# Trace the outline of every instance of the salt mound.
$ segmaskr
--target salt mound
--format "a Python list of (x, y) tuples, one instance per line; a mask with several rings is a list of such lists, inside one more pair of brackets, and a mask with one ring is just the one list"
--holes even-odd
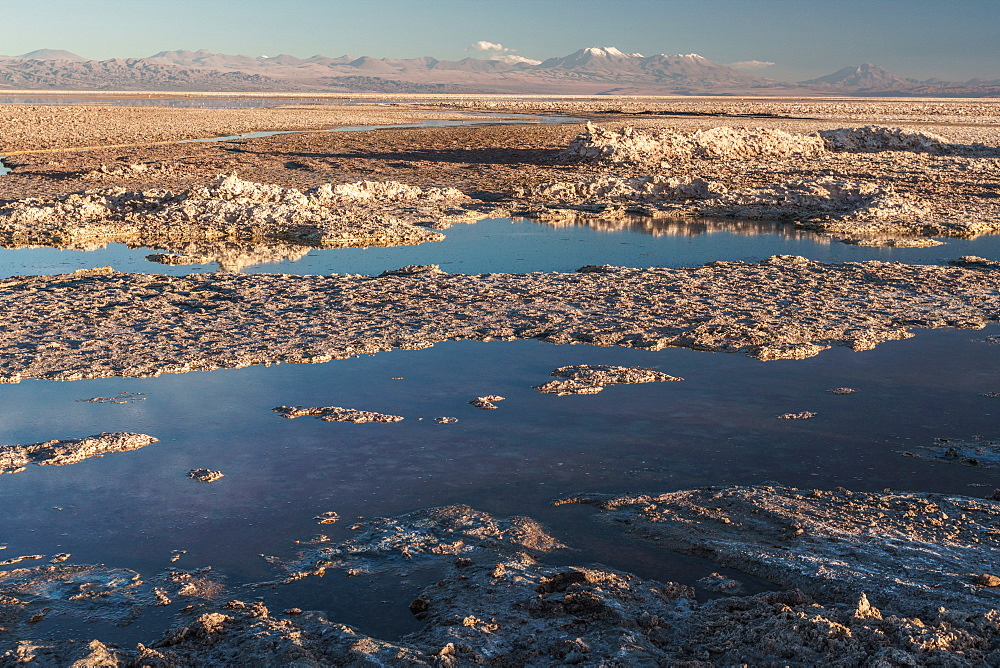
[(638, 131), (630, 125), (617, 131), (600, 128), (588, 123), (586, 131), (574, 139), (562, 154), (563, 158), (597, 162), (636, 163), (675, 160), (766, 157), (814, 156), (827, 152), (823, 140), (815, 135), (802, 135), (764, 128), (739, 128), (719, 127), (687, 133), (670, 130)]
[(417, 243), (442, 239), (443, 235), (388, 215), (393, 204), (412, 203), (423, 205), (408, 213), (411, 219), (437, 219), (449, 214), (453, 203), (467, 198), (459, 190), (434, 188), (422, 189), (395, 182), (365, 182), (323, 186), (304, 193), (296, 189), (245, 181), (232, 174), (218, 176), (212, 183), (178, 194), (163, 190), (129, 191), (122, 187), (86, 191), (51, 200), (25, 199), (0, 209), (0, 238), (8, 242), (56, 245), (93, 240), (143, 242), (282, 240), (323, 247)]
[(827, 149), (833, 151), (854, 152), (894, 150), (935, 153), (939, 154), (949, 152), (953, 145), (946, 138), (933, 134), (899, 128), (892, 128), (872, 125), (858, 128), (844, 128), (820, 131), (818, 134), (822, 139)]
[(771, 156), (775, 157), (812, 156), (824, 153), (826, 149), (816, 136), (793, 134), (782, 131), (762, 128), (739, 128), (717, 127), (706, 130), (698, 130), (690, 136), (690, 140), (695, 146), (693, 153), (694, 157), (707, 158), (734, 158)]

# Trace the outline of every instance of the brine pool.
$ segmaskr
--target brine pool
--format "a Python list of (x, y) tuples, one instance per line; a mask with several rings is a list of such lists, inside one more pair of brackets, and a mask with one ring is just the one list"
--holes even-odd
[[(1000, 470), (904, 456), (904, 452), (930, 452), (937, 438), (1000, 438), (1000, 400), (982, 394), (1000, 391), (1000, 345), (990, 344), (1000, 325), (980, 330), (915, 330), (916, 337), (860, 352), (837, 347), (810, 359), (762, 362), (740, 355), (672, 349), (650, 351), (538, 342), (445, 342), (417, 352), (400, 350), (321, 364), (294, 364), (160, 376), (0, 385), (0, 444), (24, 444), (115, 431), (142, 432), (161, 440), (140, 450), (94, 458), (69, 466), (29, 466), (25, 472), (0, 477), (1, 555), (71, 553), (71, 562), (131, 568), (148, 577), (171, 567), (190, 569), (210, 565), (232, 585), (273, 579), (278, 573), (260, 555), (293, 556), (295, 543), (321, 532), (341, 539), (355, 517), (390, 516), (428, 507), (463, 503), (498, 516), (526, 515), (539, 520), (572, 549), (545, 558), (552, 563), (600, 563), (651, 578), (691, 583), (720, 568), (712, 562), (649, 548), (595, 522), (586, 506), (550, 506), (556, 498), (583, 492), (657, 493), (710, 485), (748, 485), (771, 481), (805, 488), (926, 491), (985, 497), (1000, 485)], [(586, 223), (558, 226), (505, 218), (452, 227), (443, 242), (404, 247), (310, 251), (299, 260), (247, 267), (245, 271), (375, 274), (407, 264), (438, 264), (451, 273), (571, 271), (582, 265), (693, 266), (712, 260), (756, 261), (780, 252), (825, 261), (881, 260), (933, 264), (968, 253), (1000, 260), (996, 236), (920, 249), (854, 248), (786, 225), (732, 221)], [(259, 592), (269, 605), (326, 610), (331, 618), (385, 639), (419, 627), (406, 608), (425, 583), (418, 572), (406, 579), (327, 576)], [(101, 250), (9, 249), (0, 251), (0, 275), (60, 273), (99, 265), (149, 273), (191, 273), (192, 267), (164, 267), (142, 259), (151, 251), (115, 245)], [(554, 368), (574, 364), (653, 365), (683, 382), (609, 386), (600, 394), (558, 397), (535, 391)], [(48, 617), (33, 628), (40, 638), (62, 634), (127, 643), (154, 639), (178, 604), (123, 628)], [(308, 417), (288, 420), (271, 411), (277, 405), (340, 406), (400, 415), (406, 419), (390, 424), (327, 423)], [(196, 468), (220, 469), (226, 476), (210, 485), (191, 480), (186, 472)], [(493, 412), (469, 406), (470, 398), (491, 394), (506, 397)], [(138, 401), (100, 404), (81, 400), (135, 393)], [(313, 517), (334, 510), (344, 521), (319, 527)], [(780, 413), (815, 411), (812, 420), (779, 420)], [(835, 386), (858, 389), (853, 395), (829, 394)], [(186, 551), (176, 563), (169, 561), (174, 550)], [(459, 419), (448, 425), (433, 420), (445, 416)]]
[[(266, 248), (229, 245), (230, 258), (202, 265), (162, 265), (146, 258), (163, 250), (214, 256), (219, 248), (195, 243), (169, 247), (130, 247), (116, 242), (92, 251), (49, 248), (0, 248), (0, 275), (44, 275), (108, 265), (119, 271), (181, 275), (197, 272), (237, 269), (247, 273), (274, 273), (308, 275), (349, 274), (373, 275), (410, 264), (438, 264), (445, 272), (467, 274), (548, 271), (573, 271), (589, 263), (636, 267), (690, 267), (717, 260), (756, 262), (776, 254), (801, 255), (824, 263), (873, 260), (919, 264), (940, 264), (967, 254), (1000, 259), (1000, 235), (966, 239), (947, 239), (944, 245), (922, 248), (866, 247), (846, 245), (821, 234), (797, 229), (786, 223), (736, 220), (679, 220), (633, 217), (620, 221), (577, 219), (569, 223), (549, 224), (521, 218), (484, 219), (472, 224), (458, 224), (444, 231), (446, 240), (407, 246), (331, 249), (276, 244)], [(242, 252), (274, 256), (249, 260)]]

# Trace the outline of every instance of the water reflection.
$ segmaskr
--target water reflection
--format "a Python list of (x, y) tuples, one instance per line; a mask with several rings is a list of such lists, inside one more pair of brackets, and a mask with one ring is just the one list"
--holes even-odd
[(293, 104), (339, 104), (351, 103), (355, 101), (329, 99), (310, 97), (247, 97), (155, 96), (121, 96), (55, 95), (0, 95), (0, 104), (5, 104), (40, 106), (147, 106), (185, 108), (259, 108)]
[(797, 240), (808, 239), (814, 243), (823, 244), (833, 243), (833, 238), (797, 228), (787, 223), (772, 221), (678, 217), (657, 217), (627, 214), (620, 217), (606, 218), (583, 214), (577, 215), (563, 215), (556, 217), (542, 217), (537, 221), (553, 228), (584, 227), (607, 233), (636, 232), (657, 237), (692, 237), (717, 234), (752, 236), (771, 235), (784, 239)]
[[(637, 571), (619, 536), (585, 519), (583, 510), (550, 507), (551, 499), (579, 492), (657, 492), (706, 485), (755, 484), (769, 479), (805, 488), (896, 489), (984, 496), (1000, 484), (1000, 470), (957, 466), (901, 456), (940, 437), (997, 436), (996, 401), (980, 394), (1000, 386), (1000, 347), (969, 340), (1000, 332), (994, 325), (985, 332), (934, 330), (860, 354), (840, 347), (807, 360), (760, 362), (746, 357), (678, 349), (656, 351), (553, 345), (532, 341), (482, 343), (449, 342), (421, 351), (398, 351), (316, 365), (284, 365), (180, 374), (147, 379), (103, 379), (68, 382), (34, 381), (0, 386), (7, 417), (0, 427), (0, 444), (30, 443), (108, 431), (131, 431), (155, 435), (161, 442), (133, 452), (114, 454), (63, 467), (37, 467), (0, 479), (0, 502), (6, 511), (2, 539), (9, 555), (71, 553), (75, 563), (103, 563), (151, 574), (173, 565), (188, 568), (211, 564), (235, 583), (269, 579), (273, 573), (258, 554), (292, 555), (297, 541), (320, 532), (313, 517), (330, 509), (345, 517), (393, 515), (422, 507), (462, 503), (499, 515), (524, 514), (541, 520), (579, 552), (560, 558), (581, 564), (592, 558)], [(614, 386), (597, 395), (557, 397), (532, 390), (559, 366), (584, 363), (655, 366), (686, 381)], [(335, 405), (402, 415), (405, 421), (389, 424), (354, 424), (282, 419), (270, 409), (282, 405)], [(692, 581), (717, 568), (658, 552), (643, 568), (659, 577)], [(345, 621), (357, 622), (358, 606), (329, 592), (339, 581), (315, 581), (317, 606)], [(121, 392), (146, 392), (146, 401), (124, 404), (78, 402), (80, 398), (115, 395)], [(507, 398), (496, 411), (480, 411), (466, 404), (471, 397), (495, 393)], [(186, 477), (193, 468), (220, 470), (227, 476), (215, 484), (200, 484)], [(818, 413), (808, 421), (781, 421), (774, 416), (803, 409)], [(349, 530), (338, 523), (321, 528), (335, 539)], [(860, 391), (839, 397), (825, 391), (843, 385)], [(434, 416), (458, 416), (458, 424), (437, 424)], [(169, 562), (173, 550), (188, 550), (177, 564)]]
[[(373, 275), (410, 264), (437, 264), (450, 273), (512, 273), (542, 271), (573, 271), (589, 263), (636, 267), (688, 267), (718, 260), (756, 262), (776, 254), (798, 255), (825, 262), (876, 260), (921, 264), (938, 264), (967, 254), (1000, 260), (1000, 236), (986, 236), (973, 239), (948, 239), (946, 245), (927, 248), (861, 247), (833, 242), (830, 237), (779, 222), (691, 219), (661, 219), (632, 216), (616, 220), (577, 218), (552, 223), (523, 219), (488, 219), (448, 228), (445, 240), (408, 246), (324, 249), (282, 243), (187, 243), (147, 241), (146, 245), (99, 242), (60, 248), (0, 248), (0, 275), (45, 275), (107, 265), (121, 271), (182, 275), (197, 271), (229, 270), (253, 273), (322, 274), (342, 273)], [(164, 265), (147, 261), (147, 255), (158, 252), (201, 257), (207, 264)]]

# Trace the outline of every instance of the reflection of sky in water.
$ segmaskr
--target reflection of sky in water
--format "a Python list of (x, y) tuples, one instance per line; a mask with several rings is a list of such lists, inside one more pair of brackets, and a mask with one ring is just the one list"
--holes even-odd
[[(172, 565), (186, 569), (211, 564), (236, 582), (269, 579), (275, 575), (258, 554), (292, 555), (295, 541), (321, 533), (343, 538), (353, 517), (397, 514), (428, 506), (462, 503), (499, 515), (525, 514), (542, 521), (577, 551), (550, 557), (550, 561), (579, 564), (598, 561), (648, 577), (693, 582), (719, 566), (636, 543), (590, 519), (587, 507), (549, 505), (554, 498), (580, 492), (661, 492), (707, 485), (754, 484), (770, 480), (801, 487), (916, 490), (982, 496), (1000, 485), (1000, 470), (971, 468), (900, 456), (943, 437), (998, 436), (999, 401), (979, 394), (1000, 389), (1000, 346), (970, 341), (1000, 331), (995, 325), (985, 330), (916, 330), (916, 337), (860, 353), (837, 347), (808, 360), (761, 362), (742, 356), (673, 349), (650, 351), (519, 342), (445, 342), (421, 351), (398, 351), (317, 365), (285, 365), (171, 375), (150, 379), (109, 379), (1, 385), (0, 444), (23, 444), (108, 431), (139, 431), (161, 440), (136, 452), (111, 454), (66, 467), (29, 466), (27, 472), (0, 477), (5, 555), (70, 552), (74, 563), (104, 563), (152, 574)], [(699, 223), (608, 231), (586, 226), (555, 227), (524, 221), (492, 220), (450, 228), (447, 241), (405, 247), (311, 251), (300, 261), (254, 266), (251, 271), (302, 273), (374, 273), (408, 264), (438, 263), (452, 273), (572, 270), (584, 264), (691, 266), (718, 259), (755, 261), (779, 252), (828, 261), (872, 259), (928, 263), (965, 254), (999, 257), (996, 236), (926, 249), (852, 248), (781, 224)], [(420, 575), (405, 584), (359, 578), (313, 578), (267, 594), (272, 606), (327, 609), (333, 619), (386, 634), (413, 628), (405, 603), (419, 591)], [(0, 250), (3, 275), (52, 273), (108, 264), (120, 270), (185, 274), (193, 268), (160, 266), (141, 259), (150, 251), (115, 246), (87, 253), (49, 249)], [(533, 391), (556, 366), (584, 363), (658, 366), (684, 382), (609, 387), (599, 395), (557, 397)], [(270, 410), (278, 405), (334, 405), (404, 415), (401, 423), (360, 425), (282, 418)], [(149, 393), (146, 401), (122, 405), (76, 402), (126, 391)], [(221, 469), (227, 477), (209, 485), (189, 480), (189, 468)], [(486, 393), (505, 396), (497, 411), (478, 411), (466, 401)], [(320, 527), (311, 518), (332, 509), (345, 520)], [(778, 421), (776, 414), (814, 410), (812, 420)], [(858, 394), (835, 396), (824, 391), (841, 385), (860, 389)], [(189, 550), (177, 564), (168, 562), (173, 549)], [(458, 416), (458, 424), (436, 424), (438, 416)], [(357, 604), (391, 598), (393, 606)]]
[[(187, 108), (250, 108), (271, 107), (283, 105), (312, 104), (348, 104), (356, 101), (331, 98), (318, 98), (305, 96), (301, 98), (289, 97), (234, 97), (180, 96), (181, 97), (155, 96), (143, 97), (139, 95), (122, 97), (104, 96), (0, 95), (0, 104), (10, 104), (48, 106), (145, 106)], [(358, 100), (357, 103), (371, 103), (371, 100)]]
[[(111, 454), (66, 467), (29, 466), (26, 472), (0, 478), (0, 503), (6, 511), (3, 538), (12, 548), (7, 554), (73, 552), (75, 560), (149, 569), (166, 566), (172, 548), (190, 550), (182, 566), (211, 563), (241, 577), (263, 578), (268, 571), (256, 554), (290, 554), (292, 540), (343, 530), (340, 525), (319, 528), (310, 518), (333, 509), (345, 517), (397, 514), (414, 508), (462, 502), (501, 515), (528, 514), (556, 527), (574, 512), (547, 507), (553, 498), (577, 492), (665, 491), (710, 484), (753, 484), (768, 480), (804, 487), (921, 490), (978, 495), (1000, 484), (1000, 472), (901, 457), (900, 451), (932, 444), (934, 437), (995, 436), (1000, 401), (979, 394), (1000, 388), (1000, 347), (970, 340), (998, 330), (917, 332), (917, 337), (859, 353), (838, 347), (809, 360), (761, 362), (742, 356), (671, 349), (657, 352), (583, 346), (554, 346), (540, 342), (444, 343), (422, 351), (398, 351), (317, 365), (285, 365), (171, 375), (153, 379), (106, 379), (69, 382), (30, 381), (0, 387), (0, 400), (6, 409), (0, 444), (24, 443), (110, 431), (139, 431), (162, 440), (136, 452)], [(556, 366), (583, 363), (649, 365), (686, 378), (684, 382), (610, 386), (598, 395), (557, 397), (533, 391)], [(270, 410), (278, 405), (339, 405), (402, 415), (407, 419), (393, 424), (326, 423), (309, 417), (286, 420)], [(126, 405), (81, 403), (74, 400), (123, 392), (148, 392), (148, 400)], [(221, 469), (227, 476), (219, 483), (200, 484), (185, 477), (189, 468)], [(466, 403), (473, 396), (496, 393), (506, 398), (495, 411), (480, 411)], [(801, 421), (778, 421), (777, 414), (815, 410), (817, 418)], [(841, 385), (860, 389), (856, 395), (834, 396), (824, 390)], [(436, 424), (437, 416), (458, 416), (458, 424)]]
[[(409, 264), (437, 264), (450, 273), (472, 274), (494, 272), (572, 271), (586, 264), (608, 264), (636, 267), (670, 267), (697, 266), (713, 260), (738, 260), (754, 262), (775, 254), (803, 255), (815, 260), (834, 262), (872, 260), (935, 264), (964, 255), (973, 254), (1000, 260), (1000, 236), (948, 240), (946, 245), (927, 248), (880, 248), (851, 246), (781, 223), (730, 221), (702, 222), (671, 222), (650, 220), (616, 231), (585, 225), (556, 227), (526, 220), (492, 219), (470, 224), (458, 224), (444, 231), (446, 240), (410, 246), (309, 250), (300, 260), (255, 264), (243, 270), (252, 273), (327, 274), (344, 273), (373, 275)], [(122, 271), (178, 275), (218, 269), (218, 264), (165, 266), (144, 259), (153, 249), (129, 249), (119, 243), (88, 252), (52, 249), (0, 249), (0, 275), (52, 274), (106, 265)]]

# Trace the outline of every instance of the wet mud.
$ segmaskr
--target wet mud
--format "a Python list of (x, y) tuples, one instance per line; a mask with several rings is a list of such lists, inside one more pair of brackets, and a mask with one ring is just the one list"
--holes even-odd
[(75, 659), (121, 666), (238, 663), (336, 665), (369, 662), (416, 665), (600, 665), (612, 662), (701, 665), (763, 664), (808, 665), (989, 665), (1000, 659), (995, 593), (1000, 512), (996, 503), (958, 496), (887, 492), (876, 494), (761, 486), (695, 489), (651, 496), (578, 495), (555, 503), (593, 505), (613, 528), (665, 549), (697, 554), (775, 583), (776, 591), (741, 596), (739, 582), (715, 572), (704, 583), (727, 596), (699, 603), (690, 586), (651, 580), (601, 566), (550, 566), (541, 561), (547, 552), (565, 547), (539, 524), (524, 517), (498, 519), (465, 506), (445, 507), (358, 523), (351, 538), (336, 543), (322, 536), (291, 561), (269, 560), (289, 575), (251, 588), (259, 590), (340, 569), (350, 575), (407, 571), (428, 564), (436, 566), (440, 579), (409, 603), (410, 613), (423, 623), (420, 630), (395, 640), (378, 639), (327, 618), (323, 613), (292, 608), (280, 613), (246, 597), (213, 604), (228, 593), (208, 572), (172, 571), (146, 584), (136, 574), (91, 567), (54, 566), (17, 570), (0, 577), (8, 629), (32, 621), (45, 597), (32, 593), (54, 577), (98, 584), (99, 591), (71, 602), (78, 614), (134, 620), (152, 605), (170, 605), (176, 598), (191, 602), (161, 636), (129, 648), (102, 641), (18, 641), (3, 656), (11, 664)]

